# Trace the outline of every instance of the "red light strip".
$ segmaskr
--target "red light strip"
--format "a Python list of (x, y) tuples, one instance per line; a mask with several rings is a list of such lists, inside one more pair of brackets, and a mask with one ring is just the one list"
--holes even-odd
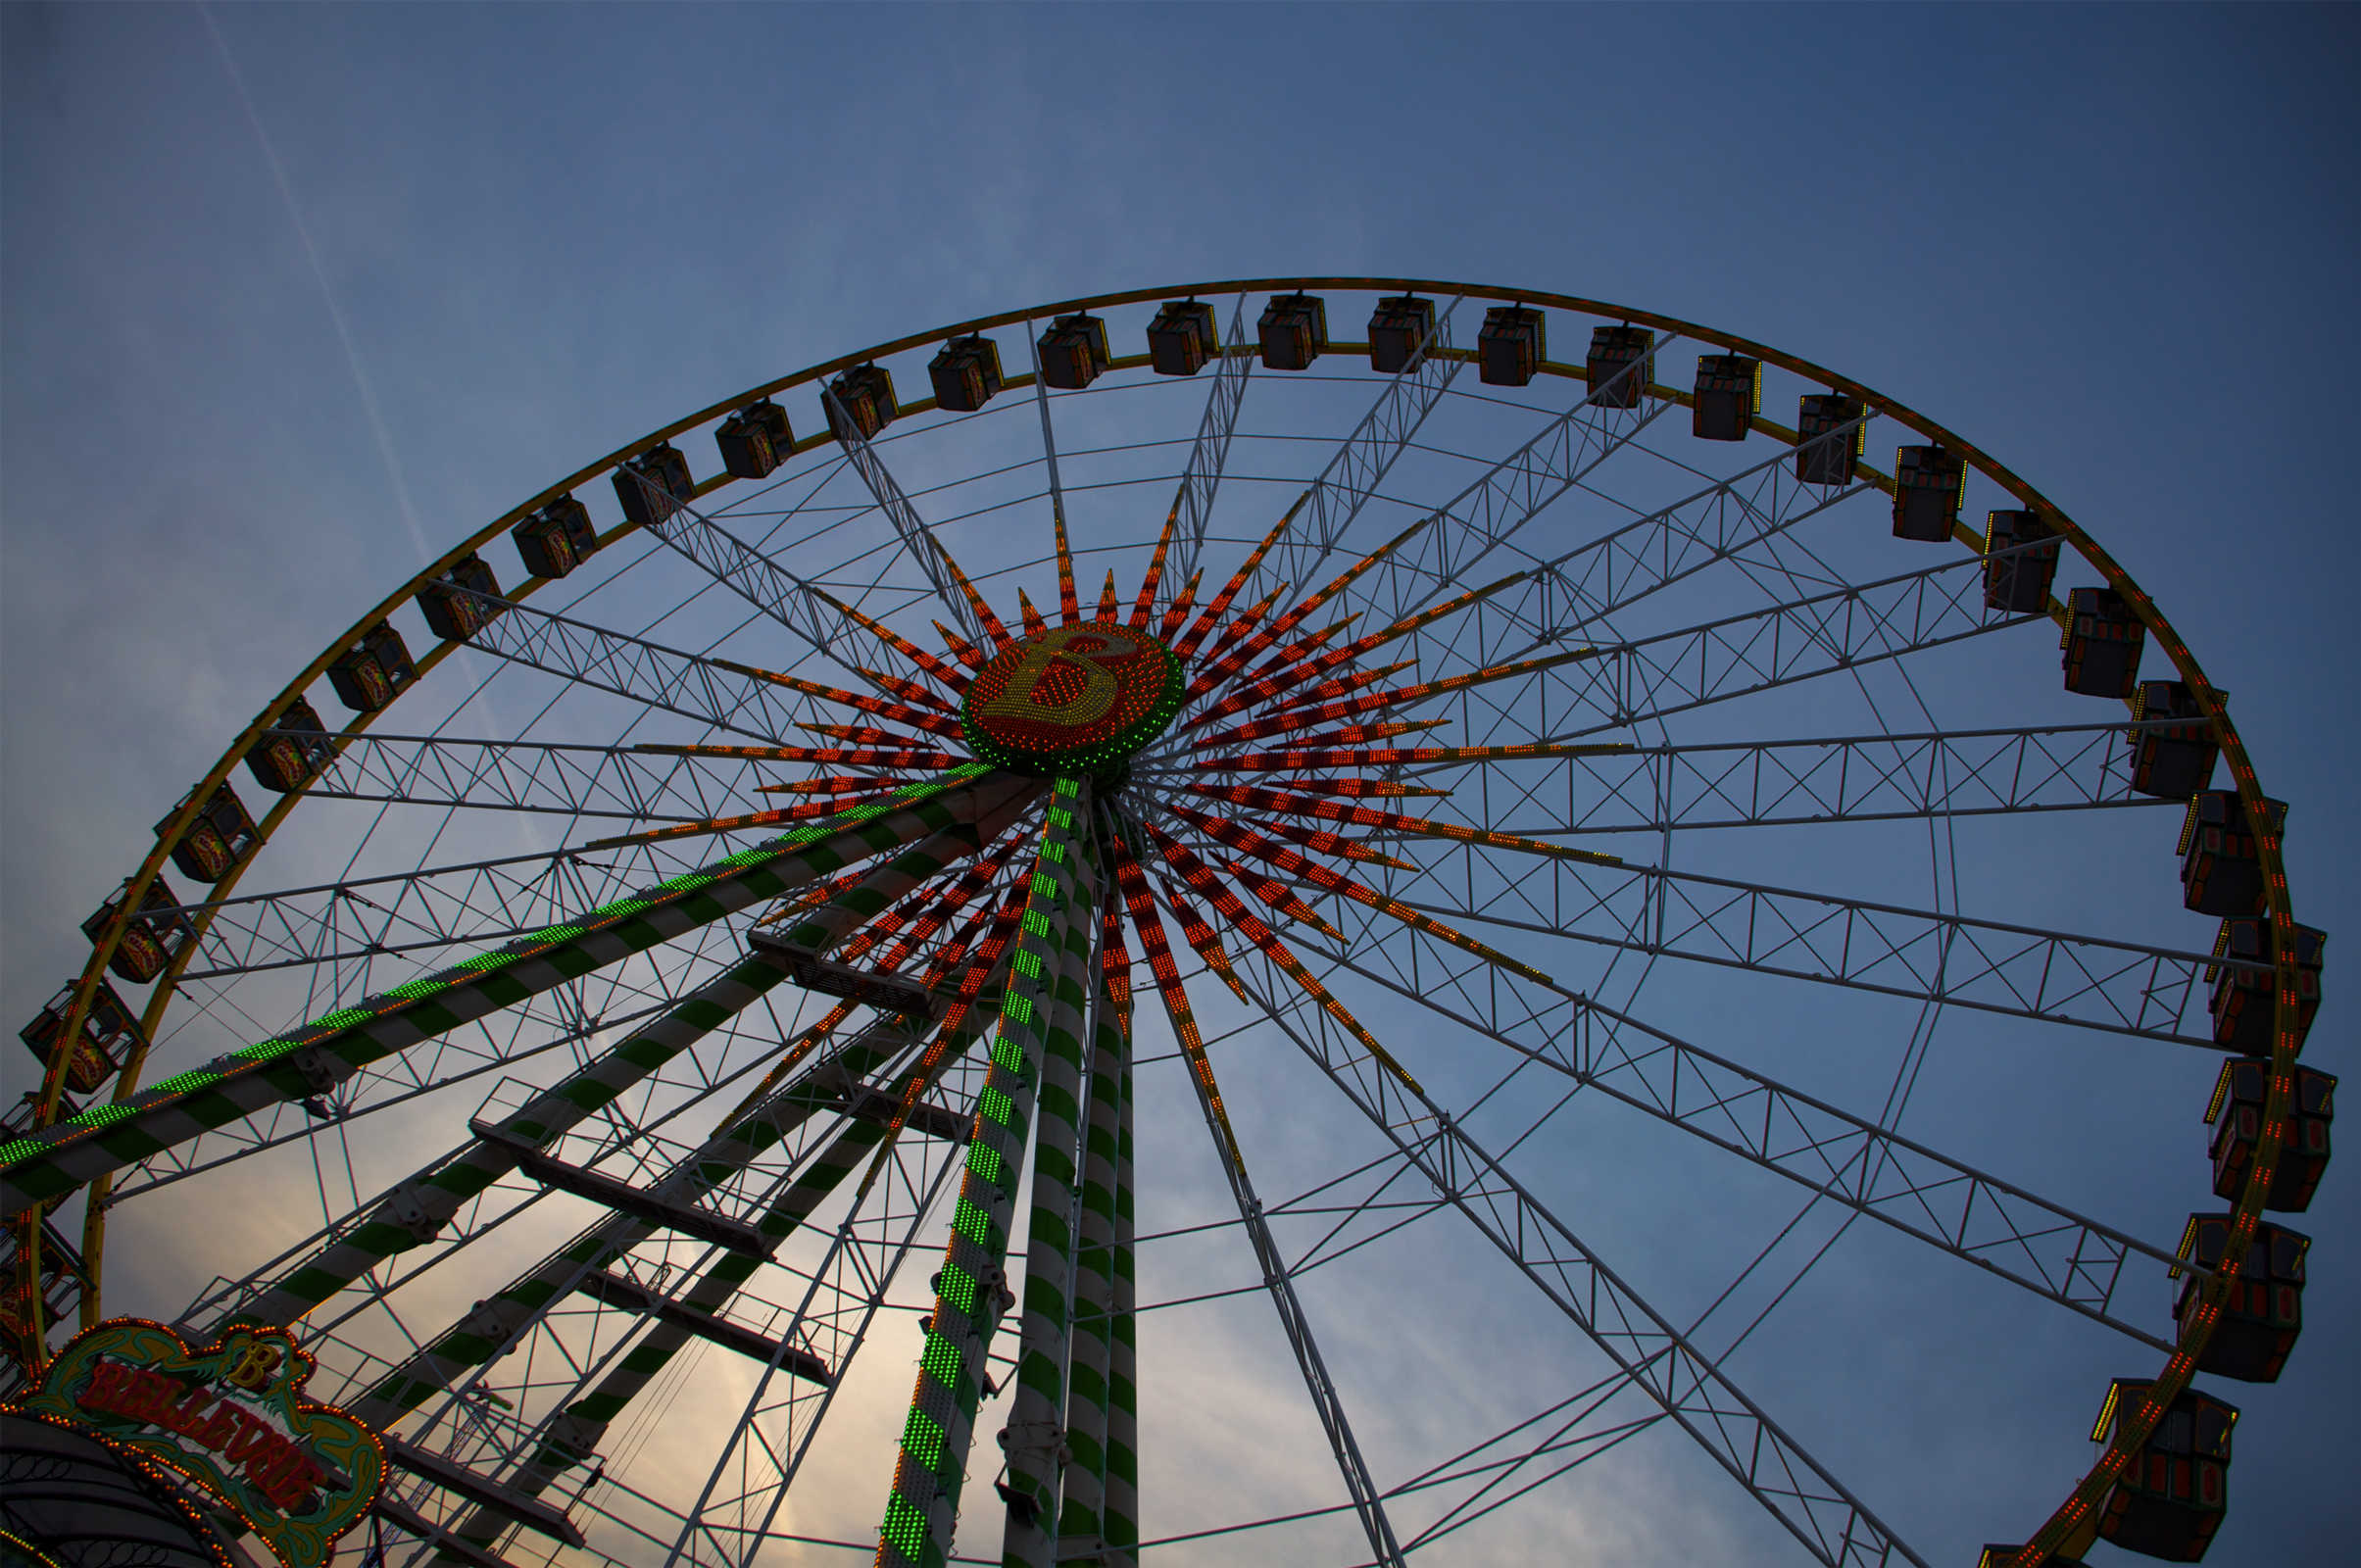
[(1221, 914), (1367, 1050), (1372, 1056), (1414, 1092), (1423, 1094), (1415, 1080), (1349, 1011), (1194, 854), (1151, 824), (1143, 824), (1164, 858), (1194, 889), (1205, 895)]
[(1058, 579), (1061, 624), (1068, 627), (1082, 621), (1073, 570), (1073, 562), (1062, 512), (1058, 510), (1054, 516), (1054, 528)]
[(854, 671), (906, 701), (922, 705), (956, 716), (959, 710), (933, 691), (915, 682), (887, 673), (853, 664)]
[[(1367, 826), (1418, 836), (1612, 865), (1622, 863), (1619, 858), (1450, 823), (1440, 823), (1401, 813), (1349, 806), (1326, 800), (1308, 800), (1264, 789), (1240, 786), (1221, 791), (1199, 789), (1191, 791), (1266, 811), (1275, 811), (1360, 826)], [(1179, 812), (1186, 808), (1174, 806), (1169, 808)]]
[(1120, 1032), (1127, 1041), (1131, 1038), (1133, 1008), (1132, 960), (1122, 935), (1122, 906), (1117, 887), (1111, 881), (1107, 888), (1102, 915), (1102, 975), (1107, 992), (1117, 1011)]
[[(1186, 694), (1187, 701), (1205, 695), (1236, 676), (1256, 657), (1270, 647), (1284, 631), (1283, 623), (1275, 623), (1270, 627), (1254, 633), (1228, 655), (1205, 668), (1192, 683)], [(1324, 643), (1346, 628), (1360, 612), (1354, 612), (1316, 633), (1290, 645), (1275, 662), (1283, 662)]]
[[(992, 928), (961, 980), (957, 997), (905, 1086), (902, 1097), (880, 1145), (880, 1155), (891, 1147), (923, 1090), (939, 1069), (971, 1006), (1005, 951), (1021, 918), (1029, 887), (1021, 881), (1011, 887), (993, 921)], [(879, 1168), (878, 1161), (872, 1161), (871, 1172)]]
[(1115, 624), (1119, 612), (1119, 605), (1113, 570), (1109, 567), (1094, 618), (1097, 624)]
[(1347, 696), (1390, 675), (1416, 665), (1417, 660), (1405, 660), (1390, 665), (1375, 667), (1326, 681), (1306, 692), (1301, 692), (1281, 703), (1272, 705), (1270, 711), (1278, 711), (1332, 701)]
[(1276, 880), (1234, 859), (1225, 859), (1220, 862), (1221, 869), (1275, 910), (1299, 923), (1308, 925), (1336, 941), (1345, 941), (1344, 934), (1299, 897)]
[(1207, 606), (1181, 643), (1175, 645), (1175, 652), (1185, 661), (1193, 656), (1197, 648), (1247, 583), (1265, 556), (1309, 499), (1312, 492), (1306, 490), (1254, 549), (1225, 586)]
[(889, 703), (879, 698), (849, 692), (790, 675), (770, 671), (715, 658), (712, 662), (745, 675), (843, 706), (940, 734), (959, 735), (957, 720), (917, 710), (903, 704)]
[(1046, 621), (1020, 585), (1017, 594), (1022, 620), (1027, 638), (1035, 638), (1045, 635), (1048, 629)]
[(1557, 655), (1497, 665), (1450, 677), (1295, 710), (1284, 715), (1256, 718), (1198, 744), (1197, 749), (1289, 732), (1337, 719), (1346, 718), (1530, 673), (1595, 656), (1596, 650), (1587, 648)]
[(1175, 630), (1186, 617), (1193, 605), (1203, 577), (1203, 569), (1199, 568), (1191, 576), (1164, 615), (1156, 634), (1159, 640), (1169, 642)]
[(1413, 908), (1264, 839), (1251, 829), (1175, 805), (1167, 808), (1219, 841), (1330, 891), (1352, 899), (1497, 965), (1543, 984), (1554, 984), (1546, 974), (1497, 952)]
[(1148, 625), (1156, 592), (1159, 586), (1170, 544), (1176, 530), (1181, 496), (1177, 492), (1175, 500), (1157, 543), (1142, 584), (1129, 623), (1132, 629), (1145, 630)]
[(1243, 1170), (1243, 1161), (1191, 1007), (1169, 949), (1162, 922), (1140, 867), (1120, 835), (1109, 837), (1118, 883), (1135, 929), (1141, 935), (1151, 969), (1175, 1033), (1198, 1083), (1209, 1114), (1218, 1125), (1234, 1163)]
[[(1427, 525), (1430, 518), (1421, 520), (1356, 562), (1324, 588), (1305, 598), (1251, 642), (1239, 657), (1240, 665), (1273, 645), (1332, 598)], [(1271, 662), (1275, 665), (1288, 662), (1288, 655), (1283, 654)], [(1201, 695), (1193, 686), (1190, 696)], [(1269, 670), (1257, 671), (1257, 678)]]
[(1292, 584), (1283, 582), (1261, 600), (1242, 612), (1224, 628), (1212, 647), (1203, 657), (1201, 663), (1207, 666), (1216, 665), (1222, 659), (1225, 651), (1250, 632), (1271, 609)]
[(864, 776), (839, 776), (757, 786), (758, 793), (812, 794), (834, 796), (863, 796), (890, 791), (901, 786), (895, 780)]
[(866, 614), (817, 589), (812, 589), (815, 595), (910, 659), (925, 672), (956, 692), (963, 691), (967, 683), (966, 677)]
[(1164, 880), (1165, 902), (1181, 925), (1185, 939), (1241, 1002), (1253, 1006), (1253, 1000), (1236, 974), (1234, 966), (1211, 925), (1169, 879)]
[(981, 668), (988, 661), (983, 653), (946, 626), (939, 619), (932, 622), (943, 639), (946, 646), (961, 663), (972, 669)]
[(924, 743), (917, 737), (905, 735), (875, 727), (795, 721), (797, 727), (818, 735), (855, 745), (906, 747), (917, 747)]
[[(1422, 732), (1446, 726), (1454, 721), (1448, 718), (1431, 718), (1420, 720), (1398, 720), (1348, 726), (1331, 732), (1301, 737), (1295, 744), (1303, 748), (1360, 746), (1409, 733)], [(1203, 751), (1230, 745), (1236, 736), (1212, 738), (1196, 743), (1191, 750)]]
[(1314, 679), (1379, 646), (1414, 632), (1435, 621), (1466, 608), (1526, 578), (1522, 571), (1399, 620), (1349, 645), (1319, 656), (1294, 671), (1275, 672), (1226, 697), (1193, 721), (1192, 728), (1246, 710), (1255, 703)]
[(941, 542), (929, 533), (928, 540), (953, 576), (963, 596), (993, 641), (997, 652), (1013, 645), (1014, 640)]

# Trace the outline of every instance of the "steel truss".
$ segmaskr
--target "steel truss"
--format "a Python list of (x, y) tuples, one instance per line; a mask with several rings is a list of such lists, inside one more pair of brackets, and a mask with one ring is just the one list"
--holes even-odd
[[(312, 797), (564, 816), (569, 819), (620, 819), (658, 824), (710, 819), (742, 809), (757, 770), (748, 762), (643, 753), (621, 746), (367, 734), (332, 735), (338, 755), (306, 788)], [(278, 731), (300, 739), (307, 732)]]
[(1525, 766), (1513, 777), (1489, 773), (1483, 778), (1484, 815), (1499, 831), (1544, 840), (1592, 835), (1954, 817), (2123, 807), (2179, 808), (2183, 803), (2133, 793), (2125, 734), (2143, 725), (2089, 725), (1638, 747), (1623, 754), (1546, 760)]
[[(982, 648), (991, 646), (982, 622), (963, 596), (954, 591), (944, 556), (929, 529), (872, 445), (860, 430), (831, 390), (822, 394), (830, 411), (830, 424), (850, 466), (854, 467), (901, 540), (905, 554), (928, 582), (939, 605), (970, 642)], [(812, 641), (815, 651), (826, 654), (834, 624), (816, 610), (809, 587), (763, 557), (747, 550), (768, 576), (793, 586), (800, 604), (810, 607), (819, 633)], [(766, 602), (740, 582), (761, 583), (748, 563), (733, 560), (721, 564), (728, 571), (707, 568), (761, 606)], [(729, 538), (717, 525), (707, 524), (707, 529), (716, 540)]]
[(1394, 1148), (1609, 1359), (1824, 1564), (1925, 1563), (1741, 1391), (1728, 1375), (1608, 1267), (1441, 1105), (1383, 1071), (1359, 1041), (1317, 1009), (1274, 1002), (1282, 982), (1256, 956), (1249, 960), (1263, 982), (1252, 989), (1257, 1005)]
[(1512, 996), (1482, 1007), (1472, 972), (1446, 983), (1441, 973), (1455, 954), (1426, 943), (1419, 986), (1349, 959), (1337, 965), (1543, 1068), (1652, 1116), (2140, 1342), (2169, 1349), (2168, 1342), (2117, 1313), (2115, 1300), (2134, 1253), (2161, 1267), (2205, 1273), (2162, 1247), (2062, 1205), (1572, 991), (1555, 987), (1553, 996), (1517, 980), (1500, 983)]
[(1285, 580), (1306, 589), (1359, 514), (1378, 493), (1381, 485), (1457, 375), (1463, 362), (1451, 349), (1451, 323), (1461, 298), (1455, 296), (1437, 316), (1432, 343), (1422, 342), (1402, 369), (1386, 382), (1373, 406), (1340, 446), (1311, 486), (1305, 517), (1283, 535), (1253, 583), (1259, 590)]
[(779, 744), (796, 734), (795, 719), (810, 710), (805, 700), (793, 698), (786, 689), (696, 656), (567, 617), (502, 601), (484, 601), (501, 612), (469, 636), (467, 646), (518, 664), (536, 668), (581, 686), (607, 692), (760, 742)]
[[(1234, 307), (1228, 332), (1174, 506), (1178, 522), (1171, 564), (1163, 582), (1162, 597), (1167, 603), (1197, 568), (1216, 495), (1254, 365), (1255, 350), (1245, 338), (1243, 324), (1246, 297), (1242, 291)], [(1042, 402), (1045, 435), (1048, 429), (1046, 392)]]
[(2190, 1033), (2192, 1012), (2204, 1017), (2206, 972), (2217, 963), (2259, 969), (2267, 966), (2150, 946), (1982, 920), (1645, 866), (1601, 866), (1552, 859), (1521, 876), (1505, 876), (1490, 861), (1479, 871), (1470, 853), (1452, 846), (1406, 889), (1405, 906), (1451, 919), (2024, 1018), (2219, 1050), (2209, 1033)]

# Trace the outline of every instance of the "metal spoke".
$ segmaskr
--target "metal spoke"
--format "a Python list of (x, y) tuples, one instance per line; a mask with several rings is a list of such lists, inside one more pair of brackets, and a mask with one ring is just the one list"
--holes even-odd
[[(2267, 965), (2136, 943), (1964, 917), (1648, 866), (1599, 866), (1553, 859), (1520, 875), (1453, 848), (1414, 887), (1434, 892), (1401, 901), (1413, 909), (1476, 923), (1802, 980), (2216, 1050), (2211, 1034), (2189, 1033), (2191, 1009), (2203, 1016), (2207, 971), (2218, 964), (2262, 970)], [(1600, 919), (1620, 935), (1597, 929)]]
[[(128, 1115), (74, 1118), (9, 1147), (0, 1196), (10, 1213), (242, 1116), (329, 1089), (370, 1063), (636, 953), (812, 879), (853, 854), (864, 857), (949, 826), (963, 812), (971, 820), (1015, 813), (1034, 792), (1029, 781), (1001, 778), (945, 794), (944, 786), (919, 786), (908, 805), (846, 832), (810, 831), (718, 863), (711, 871), (585, 914), (579, 923), (539, 932), (518, 951), (489, 955), (370, 1002), (313, 1020), (302, 1029), (219, 1058), (209, 1068), (167, 1080), (122, 1107)], [(131, 1129), (139, 1134), (136, 1150), (123, 1135)]]
[(1537, 761), (1486, 780), (1480, 810), (1488, 829), (1536, 840), (1623, 833), (1954, 817), (2109, 808), (2181, 808), (2184, 803), (2134, 793), (2123, 737), (2149, 725), (2104, 724), (1638, 747), (1622, 754)]
[(1469, 1005), (1469, 990), (1446, 985), (1431, 966), (1417, 988), (1361, 963), (1342, 961), (1336, 965), (1573, 1082), (1659, 1119), (2130, 1337), (2169, 1350), (2168, 1341), (2115, 1314), (2115, 1300), (2134, 1253), (2164, 1267), (2205, 1272), (2171, 1251), (1981, 1170), (1599, 1003), (1561, 988), (1554, 998), (1527, 999), (1486, 1014)]
[[(1244, 337), (1243, 317), (1246, 296), (1242, 291), (1233, 310), (1226, 346), (1220, 356), (1177, 499), (1179, 521), (1163, 596), (1167, 601), (1196, 569), (1256, 353)], [(1042, 405), (1046, 437), (1048, 416), (1046, 395)]]
[[(615, 818), (658, 824), (711, 819), (739, 808), (757, 770), (747, 761), (644, 754), (630, 747), (372, 734), (331, 735), (340, 751), (306, 790), (312, 797), (558, 815), (571, 819)], [(273, 732), (302, 738), (306, 732)]]
[[(734, 535), (720, 521), (689, 503), (657, 493), (649, 479), (637, 480), (650, 494), (650, 510), (657, 519), (649, 529), (682, 557), (729, 588), (818, 654), (828, 655), (832, 639), (841, 635), (841, 621), (816, 595), (812, 586), (758, 548)], [(856, 433), (847, 447), (848, 458), (864, 479), (881, 467)], [(901, 519), (880, 495), (880, 504), (901, 527)], [(840, 433), (849, 422), (839, 422)]]
[(680, 651), (522, 605), (503, 603), (503, 612), (473, 632), (466, 645), (516, 663), (546, 671), (575, 685), (607, 692), (723, 730), (775, 744), (791, 734), (799, 708), (785, 689)]
[[(831, 412), (830, 422), (849, 462), (876, 501), (902, 542), (906, 556), (921, 572), (942, 609), (969, 641), (987, 648), (991, 646), (983, 627), (963, 596), (955, 590), (931, 532), (873, 447), (830, 390), (822, 394)], [(825, 653), (828, 634), (824, 629), (818, 646)]]
[(1743, 1393), (1720, 1368), (1649, 1305), (1439, 1104), (1371, 1070), (1366, 1049), (1350, 1033), (1324, 1024), (1325, 1014), (1306, 1012), (1271, 1005), (1267, 981), (1256, 1000), (1299, 1050), (1541, 1293), (1820, 1561), (1832, 1565), (1924, 1562)]

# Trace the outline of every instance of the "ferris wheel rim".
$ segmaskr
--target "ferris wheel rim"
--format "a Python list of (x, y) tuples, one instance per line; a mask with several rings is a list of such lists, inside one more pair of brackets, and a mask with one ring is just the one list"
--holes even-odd
[[(2262, 791), (2221, 696), (2156, 606), (2103, 548), (2037, 489), (1971, 443), (1895, 400), (1806, 361), (1738, 336), (1666, 316), (1572, 296), (1427, 279), (1325, 276), (1227, 280), (1089, 295), (958, 322), (823, 362), (753, 388), (659, 429), (585, 467), (487, 525), (403, 585), (333, 643), (243, 731), (162, 828), (156, 847), (127, 883), (126, 909), (159, 878), (163, 860), (201, 804), (344, 649), (441, 575), (537, 507), (745, 404), (883, 357), (971, 333), (1058, 315), (1188, 296), (1324, 289), (1421, 292), (1545, 307), (1647, 326), (1756, 358), (1846, 395), (1954, 453), (2043, 519), (2116, 589), (2160, 644), (2200, 704), (2231, 766), (2241, 802), (2258, 824), (2263, 819)], [(2145, 1430), (2134, 1419), (2027, 1547), (2026, 1565), (2087, 1521), (2103, 1492)], [(2281, 985), (2267, 1124), (2284, 1125), (2295, 1042), (2288, 985)], [(2153, 1386), (2167, 1400), (2187, 1384), (2219, 1312), (2199, 1314), (2200, 1333), (2185, 1340)], [(2291, 903), (2277, 838), (2263, 834), (2267, 897), (2271, 918), (2284, 929), (2292, 922)], [(2280, 1152), (2268, 1136), (2233, 1218), (2243, 1227), (2254, 1223)], [(76, 992), (75, 1013), (84, 1006), (123, 926), (120, 920), (96, 948)], [(151, 999), (148, 1034), (161, 1021), (186, 960), (177, 958)], [(296, 789), (261, 819), (265, 839), (306, 796)], [(420, 677), (462, 644), (445, 642), (417, 660)], [(117, 1085), (117, 1102), (136, 1092), (136, 1060)], [(217, 889), (216, 903), (229, 896), (246, 867), (242, 863)], [(338, 733), (365, 732), (377, 714), (364, 712)], [(826, 432), (797, 444), (798, 453), (836, 439)], [(104, 1251), (101, 1245), (86, 1253), (95, 1280)], [(533, 578), (511, 597), (520, 599), (549, 579)], [(55, 1073), (45, 1087), (47, 1103), (55, 1105)], [(932, 401), (906, 405), (906, 413), (922, 412)], [(628, 522), (610, 537), (634, 530)]]

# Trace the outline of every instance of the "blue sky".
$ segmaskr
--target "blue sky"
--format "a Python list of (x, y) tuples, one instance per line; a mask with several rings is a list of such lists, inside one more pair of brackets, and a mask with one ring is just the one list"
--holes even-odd
[[(2267, 788), (2293, 803), (2288, 858), (2298, 916), (2343, 939), (2355, 929), (2352, 727), (2344, 718), (2361, 599), (2350, 472), (2361, 405), (2354, 260), (2361, 252), (2356, 7), (0, 7), (0, 658), (5, 658), (0, 1004), (26, 1018), (82, 958), (74, 926), (145, 849), (144, 833), (292, 669), (427, 558), (561, 474), (684, 413), (808, 363), (964, 317), (1108, 288), (1289, 272), (1460, 277), (1612, 300), (1727, 329), (1841, 369), (1969, 435), (2076, 516), (2143, 583), (2233, 703)], [(2361, 1530), (2349, 1484), (2360, 1292), (2346, 1169), (2300, 1224), (2316, 1238), (2306, 1339), (2282, 1386), (2245, 1391), (2234, 1509), (2211, 1562), (2333, 1562)], [(2351, 1042), (2336, 962), (2308, 1059), (2337, 1071)], [(2113, 1139), (2105, 1086), (2070, 1078), (2024, 1094), (2080, 1097)], [(1854, 1482), (1875, 1498), (1938, 1484), (1900, 1472)], [(2193, 1113), (2143, 1135), (2200, 1149)], [(2007, 1354), (1961, 1325), (1962, 1356)]]

